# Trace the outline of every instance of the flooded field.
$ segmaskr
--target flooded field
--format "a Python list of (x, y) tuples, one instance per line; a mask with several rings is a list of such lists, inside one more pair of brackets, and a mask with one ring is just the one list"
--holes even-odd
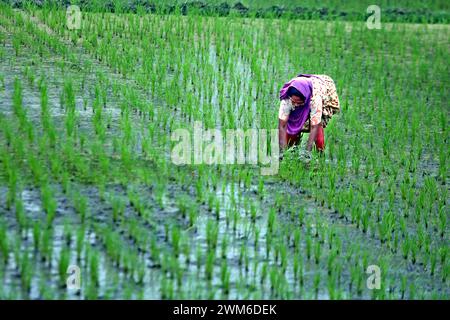
[[(0, 299), (449, 299), (448, 174), (449, 26), (399, 23), (380, 30), (368, 30), (365, 23), (184, 15), (83, 13), (81, 30), (67, 30), (65, 11), (45, 8), (14, 9), (0, 2)], [(301, 72), (330, 75), (335, 79), (343, 112), (332, 119), (325, 131), (325, 155), (314, 154), (309, 165), (287, 155), (280, 163), (277, 175), (263, 176), (258, 165), (175, 165), (171, 158), (171, 135), (177, 128), (192, 131), (195, 120), (207, 128), (277, 129), (278, 92), (283, 82)], [(380, 271), (380, 283), (376, 289), (369, 286), (373, 268)]]

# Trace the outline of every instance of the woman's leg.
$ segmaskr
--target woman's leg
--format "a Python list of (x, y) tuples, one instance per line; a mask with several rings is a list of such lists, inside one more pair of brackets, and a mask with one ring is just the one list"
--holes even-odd
[(324, 129), (322, 125), (319, 125), (319, 126), (315, 142), (316, 147), (318, 151), (324, 151), (325, 146), (324, 141)]

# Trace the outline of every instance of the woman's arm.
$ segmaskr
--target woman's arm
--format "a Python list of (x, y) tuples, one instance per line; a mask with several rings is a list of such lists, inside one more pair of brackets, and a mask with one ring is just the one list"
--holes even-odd
[(287, 120), (285, 120), (279, 119), (279, 142), (280, 154), (286, 148), (287, 144), (287, 135), (286, 131), (287, 125)]
[(292, 106), (289, 99), (285, 99), (280, 101), (279, 116), (279, 141), (280, 155), (286, 147), (287, 145), (287, 125)]
[(321, 126), (321, 123), (320, 123), (316, 125), (311, 125), (311, 127), (309, 136), (306, 148), (307, 151), (312, 151), (312, 148), (317, 136), (318, 132), (319, 126)]

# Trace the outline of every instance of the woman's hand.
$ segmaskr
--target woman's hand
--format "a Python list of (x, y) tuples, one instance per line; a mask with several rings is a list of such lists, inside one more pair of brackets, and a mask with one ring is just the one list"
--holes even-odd
[(299, 154), (299, 160), (304, 163), (308, 163), (311, 162), (312, 158), (312, 152), (307, 150), (302, 150), (304, 151)]

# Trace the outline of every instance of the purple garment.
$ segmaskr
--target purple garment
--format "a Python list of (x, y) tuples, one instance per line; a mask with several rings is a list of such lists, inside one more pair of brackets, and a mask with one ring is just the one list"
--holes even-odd
[(310, 106), (311, 98), (313, 94), (313, 87), (312, 82), (309, 78), (317, 76), (309, 74), (300, 74), (286, 83), (285, 83), (280, 91), (280, 100), (288, 99), (287, 92), (290, 87), (293, 87), (303, 94), (305, 98), (305, 104), (301, 107), (299, 107), (290, 112), (287, 125), (287, 133), (290, 135), (295, 135), (300, 132), (309, 116), (310, 110)]

